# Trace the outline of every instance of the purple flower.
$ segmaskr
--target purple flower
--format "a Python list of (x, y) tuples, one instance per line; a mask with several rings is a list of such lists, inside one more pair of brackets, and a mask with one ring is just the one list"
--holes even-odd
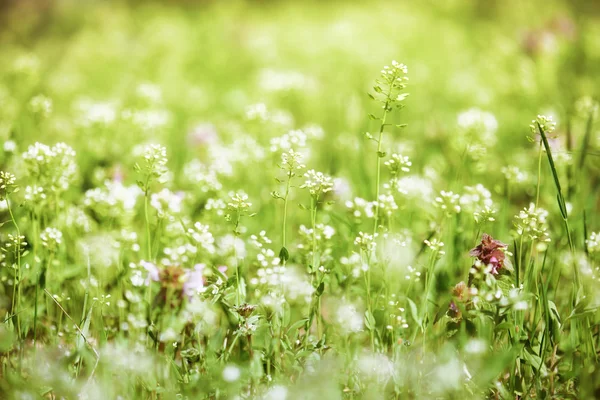
[(183, 291), (188, 297), (192, 297), (196, 293), (200, 292), (203, 287), (205, 282), (204, 275), (205, 264), (196, 264), (193, 270), (187, 273), (185, 279), (183, 286)]
[(155, 264), (149, 262), (143, 261), (141, 261), (140, 264), (148, 273), (148, 276), (145, 283), (148, 285), (150, 284), (150, 281), (158, 282), (160, 279), (160, 275), (159, 270)]
[(191, 132), (188, 135), (188, 139), (189, 143), (195, 146), (208, 145), (215, 143), (218, 139), (218, 134), (215, 126), (209, 123), (203, 123), (205, 124), (200, 124), (193, 128)]

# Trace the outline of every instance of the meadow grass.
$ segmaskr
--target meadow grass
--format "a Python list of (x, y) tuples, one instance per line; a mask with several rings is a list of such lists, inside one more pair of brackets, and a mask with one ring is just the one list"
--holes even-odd
[(181, 399), (596, 398), (600, 396), (598, 361), (600, 341), (600, 138), (598, 127), (600, 12), (595, 6), (576, 2), (501, 2), (306, 2), (173, 4), (124, 2), (50, 3), (45, 11), (25, 4), (2, 9), (0, 36), (0, 312), (0, 393), (2, 398)]

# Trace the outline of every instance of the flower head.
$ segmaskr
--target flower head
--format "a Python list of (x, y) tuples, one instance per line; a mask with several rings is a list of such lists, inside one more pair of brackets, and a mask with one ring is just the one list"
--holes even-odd
[(498, 274), (499, 270), (503, 267), (505, 259), (505, 254), (504, 250), (509, 246), (499, 241), (494, 239), (489, 235), (484, 233), (480, 244), (469, 252), (469, 256), (475, 257), (485, 265), (491, 266), (491, 273), (495, 275)]
[(299, 187), (308, 189), (310, 193), (313, 197), (318, 199), (321, 195), (327, 193), (333, 189), (333, 181), (331, 177), (320, 172), (311, 169), (304, 174), (304, 176), (306, 179), (304, 184)]

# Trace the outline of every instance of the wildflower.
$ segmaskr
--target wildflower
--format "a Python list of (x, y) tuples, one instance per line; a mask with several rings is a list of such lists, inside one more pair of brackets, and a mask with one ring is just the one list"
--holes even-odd
[(184, 279), (183, 290), (186, 295), (190, 297), (197, 293), (201, 292), (204, 287), (205, 283), (204, 271), (207, 265), (204, 264), (196, 264), (193, 270), (187, 273), (186, 274)]
[(375, 240), (378, 235), (377, 233), (373, 235), (363, 232), (359, 232), (359, 236), (355, 237), (354, 244), (357, 245), (363, 251), (367, 252), (371, 252), (375, 250), (377, 244)]
[(39, 185), (53, 192), (58, 192), (66, 190), (77, 173), (77, 166), (75, 160), (76, 153), (71, 147), (63, 143), (58, 143), (51, 147), (37, 142), (29, 147), (28, 151), (23, 154), (23, 158), (27, 166), (29, 172), (37, 181)]
[(225, 381), (230, 383), (236, 381), (240, 378), (241, 374), (241, 370), (236, 366), (232, 365), (228, 365), (223, 369), (222, 376)]
[(204, 123), (194, 127), (188, 135), (188, 142), (193, 145), (198, 146), (215, 144), (218, 140), (218, 133), (214, 125), (209, 123)]
[(32, 113), (41, 117), (44, 118), (48, 117), (52, 112), (53, 105), (51, 99), (43, 95), (37, 95), (30, 100), (29, 104), (29, 108)]
[(438, 254), (439, 255), (444, 255), (445, 251), (442, 250), (444, 246), (444, 242), (442, 242), (437, 240), (439, 239), (435, 238), (430, 241), (431, 240), (424, 240), (424, 244), (430, 248), (433, 252)]
[(214, 244), (215, 240), (212, 234), (209, 230), (209, 226), (201, 224), (200, 222), (196, 222), (193, 228), (189, 228), (187, 232), (189, 237), (197, 244), (203, 247), (207, 252), (211, 254), (215, 252), (215, 248)]
[(459, 194), (455, 194), (451, 191), (447, 192), (442, 190), (439, 196), (435, 198), (434, 205), (444, 211), (449, 216), (453, 214), (457, 214), (461, 212), (461, 207), (459, 203), (460, 196)]
[(458, 127), (466, 131), (472, 131), (489, 139), (491, 139), (498, 129), (498, 122), (493, 114), (476, 108), (471, 108), (459, 114), (457, 118)]
[(344, 331), (349, 333), (358, 332), (362, 331), (364, 326), (364, 319), (363, 314), (358, 311), (355, 305), (346, 303), (339, 306), (336, 311), (336, 321), (339, 325)]
[[(394, 60), (393, 59), (391, 67), (385, 65), (381, 71), (381, 77), (385, 83), (386, 83), (393, 89), (399, 91), (405, 88), (408, 80), (407, 73), (408, 75), (408, 70), (407, 66)], [(402, 101), (404, 97), (401, 97), (401, 95), (397, 95), (395, 99), (397, 101)], [(378, 91), (377, 89), (374, 90)]]
[(228, 209), (234, 211), (241, 213), (248, 210), (252, 205), (252, 203), (247, 201), (249, 197), (246, 193), (242, 192), (236, 193), (230, 193), (230, 201), (227, 205)]
[(165, 217), (166, 215), (179, 214), (182, 210), (182, 205), (184, 196), (182, 192), (176, 193), (172, 193), (169, 189), (165, 188), (158, 193), (155, 193), (151, 195), (150, 205), (157, 210), (159, 217)]
[(17, 145), (15, 141), (13, 140), (6, 140), (3, 145), (3, 149), (5, 153), (15, 153), (17, 150)]
[(158, 178), (164, 175), (168, 171), (167, 166), (168, 159), (167, 158), (167, 151), (165, 147), (157, 144), (151, 144), (144, 149), (143, 158), (145, 164), (143, 169), (136, 163), (136, 170), (144, 173), (147, 177), (147, 179), (154, 177)]
[(307, 188), (314, 199), (318, 199), (323, 194), (327, 193), (333, 189), (333, 181), (331, 177), (326, 175), (321, 172), (317, 172), (314, 170), (309, 170), (303, 175), (306, 179), (305, 183), (299, 187), (302, 188)]
[(9, 195), (18, 191), (18, 188), (16, 184), (16, 178), (11, 172), (0, 171), (0, 200), (6, 199)]
[(292, 178), (295, 174), (295, 171), (304, 169), (306, 166), (302, 164), (303, 154), (291, 149), (281, 154), (281, 164), (280, 168), (286, 171), (288, 176)]
[(519, 214), (515, 216), (515, 220), (514, 224), (516, 229), (516, 234), (519, 236), (525, 236), (530, 240), (539, 242), (543, 244), (551, 241), (548, 233), (547, 218), (549, 214), (548, 211), (542, 208), (536, 207), (534, 203), (530, 203), (530, 205), (519, 212)]
[(63, 236), (62, 232), (54, 228), (48, 227), (40, 234), (40, 238), (43, 246), (47, 248), (51, 252), (55, 252), (58, 248), (62, 241)]
[(586, 240), (586, 244), (588, 252), (591, 253), (595, 253), (600, 252), (600, 232), (592, 232), (590, 235), (589, 239)]
[(392, 175), (396, 175), (402, 172), (406, 173), (410, 172), (410, 168), (412, 165), (412, 163), (407, 156), (400, 155), (394, 153), (389, 160), (385, 161), (384, 165), (386, 165), (390, 171)]
[(146, 270), (148, 274), (146, 280), (145, 284), (147, 285), (152, 281), (158, 282), (160, 277), (159, 278), (160, 273), (159, 270), (155, 264), (150, 262), (142, 261), (141, 260), (140, 265), (140, 266)]
[(306, 147), (307, 140), (307, 136), (305, 132), (301, 130), (292, 130), (280, 137), (273, 138), (270, 142), (270, 151), (275, 152), (281, 150), (289, 150), (293, 148), (302, 148)]
[(494, 239), (489, 235), (484, 233), (480, 244), (469, 252), (469, 256), (475, 257), (485, 265), (491, 267), (491, 273), (494, 275), (498, 274), (499, 270), (503, 267), (505, 258), (505, 249), (509, 246), (499, 241)]
[(529, 177), (527, 172), (521, 170), (516, 166), (509, 166), (501, 168), (501, 171), (507, 181), (511, 183), (524, 183), (528, 181)]
[(553, 117), (551, 116), (538, 115), (536, 119), (531, 121), (533, 122), (530, 125), (531, 134), (535, 137), (535, 136), (539, 135), (538, 124), (542, 131), (547, 135), (549, 135), (555, 131), (556, 127), (556, 122), (553, 121)]
[(115, 104), (107, 102), (98, 102), (87, 99), (83, 99), (77, 102), (76, 107), (79, 113), (78, 122), (82, 127), (94, 127), (92, 126), (104, 127), (109, 126), (117, 120), (117, 110)]

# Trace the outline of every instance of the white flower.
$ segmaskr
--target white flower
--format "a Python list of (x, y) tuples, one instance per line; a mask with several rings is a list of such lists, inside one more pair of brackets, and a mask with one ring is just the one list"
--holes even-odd
[(222, 375), (223, 379), (227, 382), (233, 382), (237, 381), (240, 377), (241, 375), (241, 371), (237, 366), (233, 365), (227, 365), (223, 370)]
[(586, 240), (587, 249), (589, 253), (595, 253), (600, 252), (600, 232), (592, 232), (590, 235), (589, 239)]
[(359, 236), (355, 238), (354, 244), (360, 247), (362, 251), (370, 252), (376, 249), (376, 244), (375, 240), (378, 234), (371, 235), (363, 232), (359, 232)]
[(183, 193), (172, 193), (169, 189), (165, 188), (158, 193), (155, 193), (151, 195), (150, 205), (157, 210), (159, 216), (162, 217), (166, 216), (168, 214), (179, 214), (182, 210), (182, 205), (184, 196)]
[(364, 324), (364, 318), (362, 313), (358, 311), (356, 307), (352, 304), (347, 303), (339, 306), (336, 311), (336, 321), (340, 326), (342, 330), (349, 333), (352, 332), (359, 332), (363, 330)]
[(43, 246), (47, 248), (51, 251), (55, 251), (62, 242), (63, 235), (62, 232), (54, 228), (48, 227), (40, 234), (40, 238)]
[(315, 170), (309, 170), (303, 175), (306, 179), (305, 183), (299, 187), (302, 188), (307, 188), (312, 196), (318, 199), (321, 195), (330, 191), (333, 189), (333, 181), (331, 177), (320, 172), (316, 172)]

